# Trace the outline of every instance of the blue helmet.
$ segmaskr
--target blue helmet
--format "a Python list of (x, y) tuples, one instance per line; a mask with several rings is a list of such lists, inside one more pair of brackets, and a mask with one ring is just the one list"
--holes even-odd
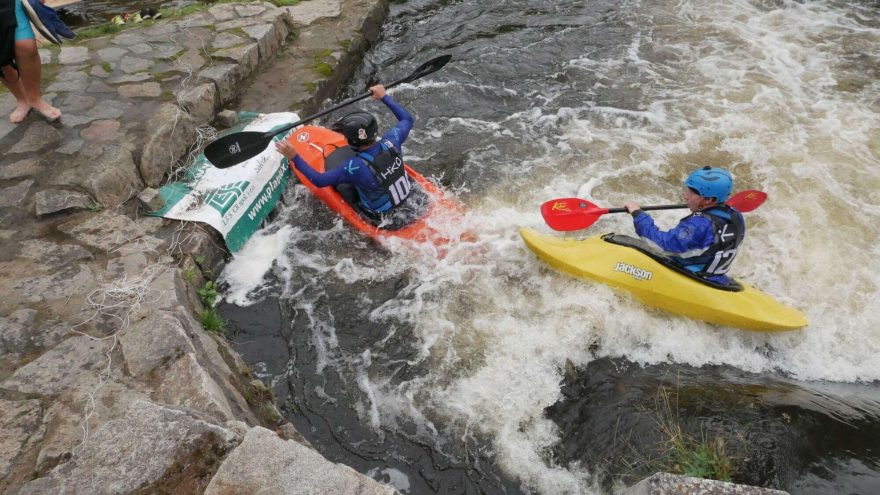
[(684, 185), (694, 190), (701, 196), (707, 198), (714, 198), (719, 202), (725, 202), (730, 196), (733, 189), (733, 179), (731, 175), (727, 170), (719, 168), (714, 168), (706, 166), (691, 173), (684, 182)]

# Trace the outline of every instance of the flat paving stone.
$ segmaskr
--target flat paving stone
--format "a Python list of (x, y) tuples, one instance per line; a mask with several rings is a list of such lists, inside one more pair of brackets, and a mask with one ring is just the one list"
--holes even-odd
[(81, 137), (87, 140), (94, 141), (113, 141), (117, 139), (120, 126), (120, 122), (116, 120), (97, 120), (88, 127), (80, 132)]
[(0, 207), (6, 207), (11, 206), (16, 207), (21, 206), (24, 202), (30, 189), (34, 182), (33, 180), (24, 180), (12, 186), (4, 188), (0, 188)]
[(64, 65), (77, 64), (85, 62), (90, 60), (88, 48), (84, 47), (61, 47), (59, 55), (59, 63)]
[(148, 83), (133, 85), (125, 85), (118, 87), (118, 93), (125, 98), (154, 98), (162, 95), (161, 85), (157, 82), (148, 82)]

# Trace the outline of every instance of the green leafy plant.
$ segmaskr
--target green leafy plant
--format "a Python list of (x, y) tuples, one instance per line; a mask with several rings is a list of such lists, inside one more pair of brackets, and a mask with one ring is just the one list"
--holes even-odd
[(657, 409), (657, 420), (658, 428), (665, 438), (660, 451), (661, 463), (667, 471), (682, 475), (726, 481), (731, 481), (732, 461), (726, 451), (726, 443), (723, 437), (717, 436), (711, 439), (707, 438), (704, 431), (699, 438), (687, 432), (681, 424), (677, 407), (672, 404), (673, 400), (665, 387), (661, 387), (656, 401)]
[(182, 276), (184, 280), (192, 284), (197, 278), (196, 273), (196, 268), (193, 266), (188, 266), (182, 271)]
[(212, 307), (207, 309), (199, 314), (201, 324), (206, 331), (217, 333), (225, 336), (226, 326), (226, 322), (219, 314), (215, 308)]
[(203, 304), (208, 308), (213, 308), (218, 297), (217, 286), (215, 282), (210, 280), (205, 283), (205, 285), (198, 289), (197, 293)]

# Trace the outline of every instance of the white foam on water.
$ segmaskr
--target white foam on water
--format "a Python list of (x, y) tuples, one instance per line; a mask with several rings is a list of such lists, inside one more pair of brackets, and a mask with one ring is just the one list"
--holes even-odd
[(256, 295), (259, 289), (266, 281), (266, 276), (275, 265), (282, 271), (282, 277), (291, 271), (285, 254), (286, 247), (295, 233), (295, 229), (290, 226), (283, 226), (279, 228), (263, 229), (255, 233), (252, 237), (239, 252), (233, 254), (232, 258), (224, 268), (219, 281), (229, 284), (224, 293), (224, 297), (227, 302), (245, 307), (258, 302), (262, 297)]

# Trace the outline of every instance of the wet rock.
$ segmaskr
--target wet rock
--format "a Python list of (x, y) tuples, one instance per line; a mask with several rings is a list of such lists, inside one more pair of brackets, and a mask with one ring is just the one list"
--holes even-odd
[(206, 12), (202, 12), (188, 17), (180, 21), (175, 22), (179, 29), (183, 29), (195, 27), (202, 27), (214, 25), (216, 21), (213, 16)]
[(129, 53), (128, 50), (122, 48), (116, 47), (109, 47), (97, 51), (97, 54), (100, 59), (105, 62), (117, 62), (121, 60), (123, 56)]
[(222, 111), (217, 114), (216, 118), (218, 123), (222, 126), (227, 128), (231, 128), (237, 124), (239, 120), (238, 115), (235, 111), (226, 109)]
[(25, 259), (39, 262), (44, 266), (51, 270), (57, 270), (68, 265), (92, 260), (94, 257), (89, 251), (82, 247), (75, 244), (59, 244), (47, 240), (37, 239), (30, 239), (22, 242), (21, 247), (20, 256)]
[(120, 101), (110, 100), (103, 100), (101, 104), (90, 109), (87, 113), (88, 116), (100, 119), (113, 119), (121, 117), (132, 110), (133, 104)]
[(99, 428), (80, 452), (68, 462), (59, 466), (44, 477), (25, 484), (19, 492), (20, 495), (33, 495), (49, 493), (93, 493), (96, 486), (104, 493), (129, 493), (159, 480), (175, 463), (186, 464), (186, 459), (196, 458), (202, 455), (220, 455), (235, 445), (235, 435), (230, 431), (194, 418), (185, 412), (164, 407), (145, 401), (135, 401), (124, 418), (109, 421)]
[(334, 18), (339, 16), (341, 12), (340, 8), (341, 0), (328, 0), (320, 2), (302, 2), (294, 6), (286, 8), (295, 25), (304, 26), (312, 23), (319, 19), (326, 18)]
[(110, 73), (101, 66), (96, 65), (91, 68), (89, 73), (91, 76), (103, 78), (108, 76), (109, 74)]
[(70, 94), (61, 103), (59, 108), (64, 112), (77, 112), (90, 109), (96, 104), (97, 100), (90, 96), (75, 94)]
[(163, 381), (159, 388), (158, 398), (165, 403), (184, 408), (203, 412), (211, 416), (215, 421), (224, 422), (235, 418), (223, 391), (217, 383), (199, 363), (194, 353), (187, 353), (172, 364), (163, 374)]
[(0, 188), (0, 207), (7, 206), (22, 206), (30, 189), (34, 182), (33, 180), (23, 180), (12, 186), (4, 188)]
[(134, 324), (120, 336), (120, 341), (127, 366), (130, 373), (137, 377), (144, 375), (161, 365), (173, 362), (184, 354), (195, 351), (181, 323), (172, 314), (165, 312), (160, 312), (154, 316), (145, 318)]
[[(100, 155), (93, 158), (88, 158), (85, 147), (77, 158), (78, 170), (70, 170), (68, 178), (58, 180), (62, 183), (79, 185), (102, 205), (109, 206), (119, 205), (133, 196), (144, 187), (139, 176), (130, 151), (120, 146), (110, 145), (105, 145), (100, 150)], [(98, 143), (103, 141), (95, 141), (91, 143)], [(107, 132), (113, 131), (111, 127)]]
[(94, 203), (90, 197), (77, 191), (49, 189), (37, 192), (35, 196), (36, 210), (36, 216), (42, 217), (47, 215), (66, 211), (74, 209), (84, 210), (92, 208)]
[(111, 93), (116, 92), (116, 89), (108, 85), (101, 81), (97, 80), (93, 80), (86, 89), (87, 94), (104, 93)]
[(9, 318), (0, 318), (0, 358), (16, 368), (20, 367), (23, 358), (34, 355), (58, 344), (69, 334), (71, 327), (67, 322), (49, 322), (40, 326), (34, 325), (34, 321), (17, 319), (16, 316), (21, 316), (23, 312), (30, 312), (34, 317), (38, 312), (31, 310), (20, 310), (11, 314)]
[(153, 65), (153, 61), (131, 56), (124, 56), (120, 63), (120, 67), (123, 72), (130, 74), (147, 70)]
[(233, 19), (237, 16), (234, 5), (226, 4), (221, 4), (215, 6), (208, 9), (208, 13), (213, 16), (214, 20), (220, 22), (229, 20)]
[(122, 75), (116, 76), (108, 79), (107, 82), (111, 84), (119, 84), (124, 83), (139, 82), (147, 80), (152, 79), (152, 75), (147, 73), (137, 73), (139, 74)]
[(56, 129), (45, 122), (39, 121), (29, 125), (24, 135), (9, 151), (9, 153), (29, 153), (41, 150), (55, 144), (62, 139), (62, 135)]
[(251, 44), (233, 47), (218, 51), (214, 53), (214, 57), (238, 62), (245, 74), (250, 74), (256, 68), (259, 61), (260, 54), (258, 44), (252, 43)]
[(201, 71), (198, 78), (203, 81), (210, 81), (215, 84), (220, 104), (224, 104), (232, 100), (235, 95), (235, 89), (242, 78), (242, 72), (238, 65), (234, 64), (217, 64)]
[(240, 4), (234, 6), (235, 11), (239, 17), (246, 17), (255, 16), (265, 11), (268, 8), (259, 4)]
[(788, 495), (788, 492), (764, 488), (748, 486), (713, 480), (683, 476), (666, 473), (657, 473), (633, 486), (622, 491), (620, 495), (725, 495), (729, 494), (744, 495)]
[(32, 176), (40, 172), (42, 168), (39, 163), (35, 158), (27, 158), (7, 165), (0, 166), (0, 180), (4, 180), (15, 179), (23, 177)]
[(256, 427), (249, 430), (241, 444), (228, 455), (206, 489), (205, 495), (223, 495), (231, 493), (257, 493), (269, 486), (279, 493), (336, 493), (359, 494), (396, 494), (396, 489), (363, 476), (348, 466), (330, 463), (316, 451), (296, 442), (283, 440), (266, 428)]
[(131, 30), (119, 34), (113, 37), (112, 42), (117, 45), (127, 46), (144, 43), (148, 41), (146, 35), (140, 30)]
[(96, 286), (95, 275), (89, 267), (82, 266), (78, 267), (67, 267), (63, 270), (44, 275), (32, 276), (16, 280), (12, 283), (12, 290), (28, 303), (42, 303), (60, 300), (67, 300), (75, 296), (80, 296), (91, 292)]
[(196, 133), (194, 120), (191, 116), (173, 104), (167, 103), (161, 105), (146, 124), (146, 128), (151, 130), (150, 135), (144, 145), (139, 170), (147, 186), (156, 187), (160, 185), (164, 177), (180, 158), (186, 155), (190, 145), (195, 141)]
[(90, 82), (86, 79), (73, 79), (75, 80), (61, 81), (53, 83), (46, 88), (47, 91), (58, 92), (83, 92), (88, 86)]
[(88, 76), (85, 72), (78, 70), (74, 71), (70, 71), (61, 73), (56, 76), (56, 81), (80, 81), (88, 79)]
[(197, 71), (205, 66), (205, 60), (197, 49), (188, 49), (185, 53), (174, 61), (174, 66), (186, 70), (187, 72), (192, 71)]
[(248, 26), (241, 28), (245, 33), (258, 43), (261, 60), (266, 60), (277, 52), (283, 41), (283, 37), (274, 24), (262, 24), (260, 25)]
[(150, 212), (158, 211), (163, 207), (165, 202), (157, 189), (151, 188), (146, 188), (138, 194), (137, 198), (142, 208)]
[(221, 49), (228, 48), (234, 46), (239, 45), (247, 41), (246, 39), (234, 34), (226, 32), (222, 32), (214, 38), (212, 43), (212, 47), (216, 49)]
[[(39, 400), (31, 400), (13, 401), (0, 399), (0, 429), (3, 433), (0, 437), (0, 479), (5, 480), (11, 475), (17, 462), (33, 445), (41, 440), (44, 433), (42, 426), (43, 409)], [(0, 482), (0, 488), (4, 483)]]
[(178, 95), (178, 102), (182, 108), (190, 114), (194, 118), (197, 123), (206, 122), (212, 119), (214, 115), (214, 111), (217, 105), (216, 86), (213, 83), (209, 84), (202, 84), (190, 89), (185, 90)]
[(64, 65), (79, 64), (90, 60), (90, 56), (87, 47), (61, 47), (59, 55), (59, 63)]
[(105, 251), (110, 251), (134, 240), (144, 235), (144, 231), (131, 219), (126, 216), (109, 210), (105, 210), (95, 215), (65, 223), (59, 226), (59, 230), (71, 236), (79, 242)]
[[(112, 381), (108, 381), (95, 388), (77, 386), (65, 392), (66, 400), (53, 402), (46, 412), (44, 422), (47, 430), (40, 447), (37, 458), (36, 471), (41, 476), (46, 474), (60, 463), (70, 459), (74, 451), (83, 448), (83, 442), (87, 443), (93, 439), (92, 433), (109, 420), (123, 417), (134, 402), (140, 400), (148, 400), (147, 396)], [(84, 427), (89, 434), (84, 439)]]
[(35, 360), (15, 371), (13, 375), (2, 383), (1, 387), (21, 392), (46, 396), (56, 395), (82, 381), (95, 384), (99, 381), (97, 371), (103, 369), (107, 362), (105, 354), (111, 343), (84, 336), (78, 335), (65, 340)]
[(91, 141), (114, 141), (117, 139), (120, 126), (120, 122), (116, 120), (97, 120), (80, 132), (80, 136), (85, 139)]
[(157, 82), (147, 82), (147, 83), (135, 85), (124, 85), (119, 87), (118, 91), (121, 96), (125, 98), (155, 98), (161, 96), (162, 92), (160, 84)]
[(62, 146), (56, 150), (56, 152), (67, 155), (71, 155), (79, 152), (83, 145), (84, 141), (80, 139), (71, 139)]

